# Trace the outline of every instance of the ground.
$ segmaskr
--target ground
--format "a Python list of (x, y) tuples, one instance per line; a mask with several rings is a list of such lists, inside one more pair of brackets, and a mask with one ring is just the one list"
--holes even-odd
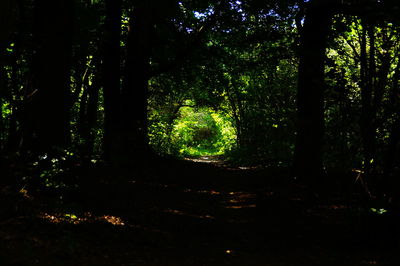
[(3, 199), (0, 226), (0, 265), (266, 265), (277, 266), (300, 265), (399, 265), (399, 261), (396, 222), (384, 215), (369, 215), (358, 202), (350, 197), (336, 196), (329, 199), (310, 199), (306, 194), (307, 188), (293, 180), (285, 169), (230, 167), (218, 157), (200, 157), (182, 161), (166, 160), (141, 172), (135, 172), (130, 179), (107, 169), (86, 171), (88, 182), (82, 184), (80, 189), (57, 192), (52, 191), (37, 193), (23, 189), (18, 193), (12, 193), (6, 186), (1, 193)]

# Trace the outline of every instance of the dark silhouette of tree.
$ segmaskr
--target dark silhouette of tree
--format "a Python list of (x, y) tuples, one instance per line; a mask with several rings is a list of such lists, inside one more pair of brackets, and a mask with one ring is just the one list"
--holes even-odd
[(298, 128), (296, 140), (296, 146), (294, 158), (294, 168), (299, 178), (309, 180), (310, 184), (320, 183), (323, 175), (323, 153), (322, 149), (324, 132), (324, 99), (323, 97), (325, 88), (324, 77), (324, 67), (326, 43), (329, 32), (331, 16), (331, 12), (322, 6), (315, 5), (312, 1), (307, 7), (305, 14), (304, 25), (301, 30), (301, 42), (297, 99), (298, 111)]
[(121, 26), (122, 4), (122, 0), (112, 1), (114, 0), (109, 0), (104, 2), (106, 11), (104, 26), (103, 65), (102, 76), (103, 76), (104, 106), (104, 156), (107, 161), (111, 161), (117, 157), (120, 148), (122, 144), (120, 136), (121, 120), (120, 104), (121, 98), (121, 49), (120, 45), (121, 39)]
[(122, 155), (129, 161), (134, 160), (134, 161), (145, 158), (148, 151), (147, 128), (147, 108), (150, 56), (152, 45), (152, 39), (154, 22), (152, 20), (152, 11), (153, 7), (151, 2), (141, 1), (134, 6), (129, 21), (129, 25), (127, 49), (127, 55), (125, 63), (124, 76), (124, 81), (122, 89), (121, 98), (122, 113), (120, 118), (122, 122), (121, 131), (122, 140), (124, 144), (122, 148)]
[(26, 97), (24, 128), (24, 145), (26, 150), (36, 153), (45, 153), (60, 149), (66, 148), (70, 141), (69, 115), (68, 104), (70, 93), (70, 79), (72, 44), (73, 14), (73, 7), (71, 1), (43, 1), (39, 0), (34, 2), (33, 15), (33, 33), (34, 51), (32, 56), (31, 73), (32, 78), (30, 87)]

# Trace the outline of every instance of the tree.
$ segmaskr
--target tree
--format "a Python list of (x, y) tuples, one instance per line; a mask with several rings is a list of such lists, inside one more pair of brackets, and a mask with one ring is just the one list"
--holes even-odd
[(121, 41), (121, 29), (122, 1), (120, 0), (107, 0), (105, 3), (105, 8), (106, 12), (104, 26), (103, 61), (102, 72), (103, 80), (102, 80), (104, 96), (104, 137), (103, 141), (104, 149), (104, 157), (107, 162), (111, 162), (117, 158), (122, 144), (120, 135), (121, 125), (121, 114), (120, 110), (121, 92), (121, 49), (120, 45)]
[[(15, 24), (16, 24), (15, 17), (16, 19), (15, 14), (16, 2), (12, 0), (3, 0), (5, 1), (1, 1), (0, 6), (0, 40), (0, 56), (1, 56), (3, 56), (4, 50), (8, 45), (10, 41), (10, 37), (13, 32)], [(1, 57), (0, 58), (0, 62), (2, 61)]]
[(320, 183), (323, 175), (323, 157), (322, 148), (324, 132), (324, 101), (323, 94), (325, 89), (324, 80), (324, 67), (326, 43), (330, 28), (331, 12), (322, 6), (315, 5), (312, 1), (307, 7), (305, 16), (304, 25), (301, 30), (301, 35), (300, 60), (298, 78), (297, 107), (298, 105), (298, 127), (294, 160), (294, 167), (296, 175), (301, 179), (308, 180), (309, 184), (316, 184)]
[(73, 6), (71, 1), (65, 0), (60, 1), (42, 0), (35, 0), (34, 5), (33, 38), (34, 44), (34, 52), (31, 67), (31, 76), (32, 74), (31, 86), (26, 96), (26, 100), (24, 126), (24, 145), (26, 150), (35, 153), (44, 153), (53, 152), (58, 149), (63, 149), (67, 147), (70, 141), (69, 116), (68, 104), (70, 89), (70, 78), (72, 43), (73, 15)]

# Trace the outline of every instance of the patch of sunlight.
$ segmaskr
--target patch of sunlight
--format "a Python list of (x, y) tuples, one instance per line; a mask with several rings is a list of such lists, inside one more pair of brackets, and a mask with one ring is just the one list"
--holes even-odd
[(110, 215), (96, 216), (92, 215), (89, 211), (80, 217), (74, 214), (68, 213), (63, 213), (65, 214), (59, 213), (52, 214), (46, 213), (41, 213), (39, 216), (40, 218), (56, 224), (60, 223), (79, 224), (86, 222), (86, 223), (95, 222), (104, 222), (117, 226), (124, 226), (125, 224), (123, 220), (119, 217), (114, 216)]
[(352, 169), (352, 172), (359, 173), (364, 173), (364, 171), (360, 169)]
[(114, 216), (109, 215), (105, 215), (98, 218), (101, 220), (103, 220), (113, 225), (122, 226), (126, 225), (125, 224), (121, 218)]
[(232, 195), (239, 198), (254, 198), (257, 196), (253, 193), (251, 193), (239, 191), (237, 192), (229, 192), (229, 195)]
[(214, 163), (219, 161), (213, 160), (209, 160), (208, 157), (202, 157), (198, 158), (184, 158), (184, 160), (200, 163)]
[(24, 188), (22, 188), (19, 192), (23, 197), (30, 200), (31, 199), (33, 198), (28, 194), (28, 191)]
[(248, 204), (246, 205), (239, 205), (227, 206), (224, 208), (231, 209), (239, 209), (252, 208), (256, 208), (256, 204)]
[(203, 156), (192, 158), (193, 157), (188, 157), (184, 158), (184, 160), (193, 162), (200, 163), (217, 164), (222, 164), (224, 161), (220, 159), (218, 158), (220, 157), (213, 155), (209, 155), (211, 156)]
[(238, 191), (240, 192), (229, 192), (229, 198), (225, 201), (227, 205), (225, 208), (232, 209), (255, 208), (257, 204), (253, 204), (254, 201), (256, 197), (257, 196), (253, 193), (244, 192)]
[(80, 218), (73, 214), (59, 214), (61, 213), (53, 214), (43, 213), (39, 215), (39, 217), (52, 223), (53, 223), (57, 224), (62, 223), (79, 224), (87, 220), (85, 219), (87, 218)]
[(239, 204), (244, 202), (247, 200), (241, 199), (229, 199), (227, 202), (231, 204)]
[(239, 167), (238, 168), (238, 169), (243, 170), (251, 170), (260, 168), (260, 166), (241, 166)]

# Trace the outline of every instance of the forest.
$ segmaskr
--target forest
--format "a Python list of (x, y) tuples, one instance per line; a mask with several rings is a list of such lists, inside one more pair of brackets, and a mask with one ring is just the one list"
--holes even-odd
[(400, 2), (395, 0), (0, 0), (0, 265), (400, 265), (400, 50)]

